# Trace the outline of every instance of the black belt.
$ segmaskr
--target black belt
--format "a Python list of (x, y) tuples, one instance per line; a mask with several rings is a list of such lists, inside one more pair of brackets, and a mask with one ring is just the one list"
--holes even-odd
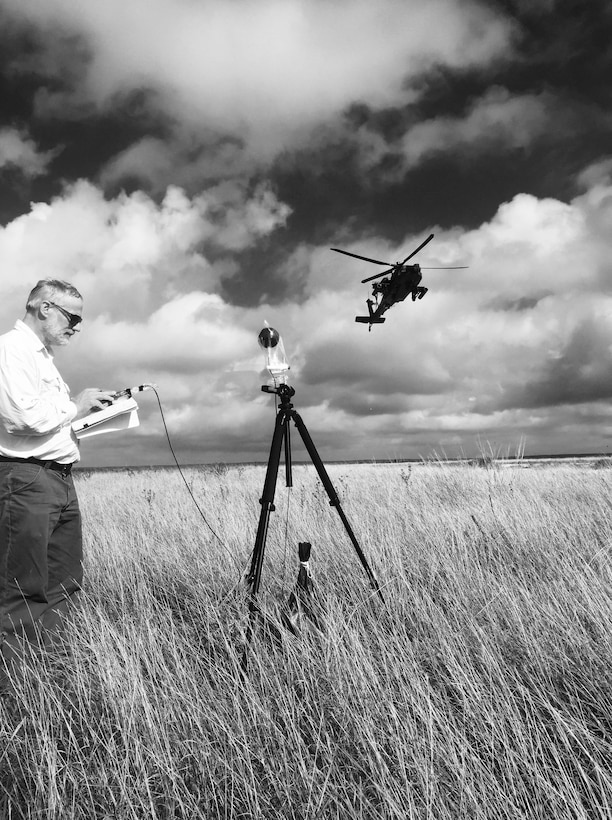
[(70, 474), (72, 469), (73, 464), (71, 463), (63, 464), (55, 461), (43, 460), (32, 457), (24, 458), (0, 456), (0, 462), (27, 463), (32, 463), (40, 466), (44, 468), (59, 472), (66, 476)]

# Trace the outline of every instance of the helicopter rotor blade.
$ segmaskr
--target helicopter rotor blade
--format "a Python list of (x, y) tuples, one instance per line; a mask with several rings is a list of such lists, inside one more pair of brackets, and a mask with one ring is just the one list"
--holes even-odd
[(390, 268), (390, 269), (378, 274), (376, 274), (363, 280), (361, 280), (361, 283), (366, 283), (373, 280), (381, 277), (393, 272), (394, 268)]
[(427, 244), (433, 239), (434, 235), (432, 232), (427, 239), (423, 242), (410, 254), (403, 260), (402, 265), (415, 255)]
[(388, 265), (392, 263), (383, 262), (378, 260), (372, 259), (339, 249), (331, 248), (331, 250), (353, 257), (366, 261), (382, 265)]
[(444, 266), (442, 267), (421, 267), (422, 270), (440, 270), (445, 269), (443, 270), (452, 269), (466, 269), (470, 266)]

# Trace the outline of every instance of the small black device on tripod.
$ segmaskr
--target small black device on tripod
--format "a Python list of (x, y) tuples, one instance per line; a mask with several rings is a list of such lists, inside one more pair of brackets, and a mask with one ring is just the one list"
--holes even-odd
[[(384, 601), (378, 582), (341, 506), (339, 498), (303, 420), (295, 409), (291, 400), (295, 394), (295, 389), (284, 382), (273, 386), (263, 385), (261, 391), (278, 395), (280, 402), (277, 413), (261, 501), (261, 510), (251, 564), (247, 579), (250, 618), (246, 641), (247, 648), (252, 636), (253, 618), (259, 611), (257, 600), (260, 584), (270, 514), (275, 510), (274, 499), (281, 454), (284, 450), (286, 486), (292, 488), (292, 462), (290, 429), (289, 422), (293, 421), (329, 498), (330, 505), (335, 507), (361, 563), (376, 593)], [(290, 368), (286, 364), (280, 336), (273, 328), (264, 328), (259, 335), (260, 344), (268, 353), (268, 369), (276, 379)], [(246, 665), (246, 649), (243, 658), (243, 670)], [(271, 351), (278, 346), (281, 350)]]

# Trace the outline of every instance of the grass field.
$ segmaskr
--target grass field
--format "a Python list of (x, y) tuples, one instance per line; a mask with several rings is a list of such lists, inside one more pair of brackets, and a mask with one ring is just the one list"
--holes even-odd
[(320, 632), (304, 620), (299, 637), (283, 631), (280, 644), (258, 626), (248, 649), (248, 676), (240, 673), (248, 616), (243, 579), (255, 538), (264, 468), (186, 469), (186, 478), (208, 524), (203, 521), (177, 471), (103, 472), (77, 475), (86, 536), (86, 589), (69, 628), (64, 652), (39, 661), (13, 697), (0, 702), (0, 817), (49, 820), (159, 818), (330, 818), (480, 820), (535, 818), (602, 820), (612, 818), (612, 469), (576, 464), (533, 467), (372, 464), (328, 467), (344, 509), (379, 580), (386, 604), (374, 594), (338, 517), (311, 467), (294, 466), (294, 488), (287, 490), (281, 473), (267, 543), (260, 602), (272, 621), (296, 582), (298, 541), (312, 542), (311, 566), (324, 627)]

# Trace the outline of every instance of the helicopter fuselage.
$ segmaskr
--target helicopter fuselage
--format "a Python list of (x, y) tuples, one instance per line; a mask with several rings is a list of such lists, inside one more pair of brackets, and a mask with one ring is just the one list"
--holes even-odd
[(381, 298), (375, 313), (379, 316), (397, 302), (402, 302), (411, 293), (413, 301), (422, 299), (428, 289), (420, 287), (422, 277), (420, 265), (397, 265), (393, 270), (390, 277), (386, 277), (372, 285), (372, 295)]
[(372, 289), (372, 293), (375, 297), (380, 294), (381, 298), (379, 308), (386, 309), (396, 302), (403, 301), (410, 293), (415, 300), (422, 289), (419, 287), (422, 277), (420, 266), (417, 264), (413, 265), (397, 265), (393, 270), (390, 277), (386, 277), (379, 281), (374, 283)]
[(370, 328), (373, 323), (381, 323), (386, 320), (381, 315), (392, 306), (398, 302), (405, 300), (408, 295), (412, 295), (412, 300), (422, 299), (428, 289), (419, 285), (422, 279), (421, 270), (419, 264), (411, 265), (399, 264), (392, 269), (390, 277), (386, 276), (373, 284), (372, 289), (372, 295), (376, 298), (376, 302), (372, 299), (367, 299), (369, 317), (356, 317), (356, 321), (370, 324)]

